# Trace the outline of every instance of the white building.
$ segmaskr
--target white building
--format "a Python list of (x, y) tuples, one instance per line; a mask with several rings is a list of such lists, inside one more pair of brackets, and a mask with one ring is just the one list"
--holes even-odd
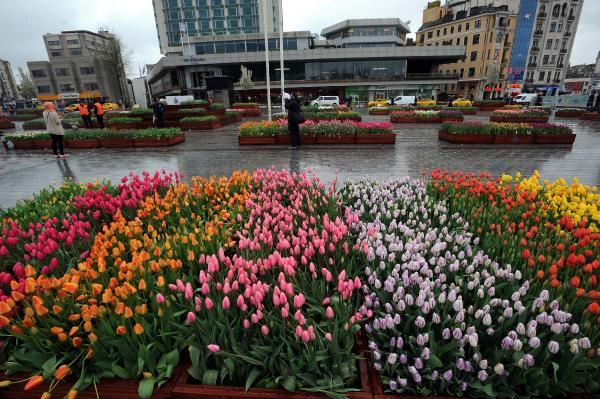
[(12, 70), (10, 63), (7, 61), (0, 59), (0, 98), (7, 99), (16, 99), (18, 96), (18, 91), (15, 79)]

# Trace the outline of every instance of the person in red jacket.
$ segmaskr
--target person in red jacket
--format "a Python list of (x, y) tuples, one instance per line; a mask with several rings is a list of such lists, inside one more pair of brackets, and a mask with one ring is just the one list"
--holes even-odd
[(86, 128), (90, 129), (93, 128), (92, 119), (91, 121), (90, 111), (87, 104), (83, 102), (80, 102), (77, 106), (77, 108)]
[(104, 118), (104, 112), (102, 104), (99, 100), (94, 105), (94, 112), (96, 116), (96, 119), (100, 127), (100, 129), (104, 129), (103, 116)]

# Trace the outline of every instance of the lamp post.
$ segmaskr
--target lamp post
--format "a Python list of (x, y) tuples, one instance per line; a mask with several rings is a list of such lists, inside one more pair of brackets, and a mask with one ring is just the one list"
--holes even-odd
[(265, 56), (266, 74), (267, 94), (267, 98), (268, 120), (272, 121), (271, 96), (270, 78), (269, 59), (269, 49), (267, 24), (268, 17), (267, 10), (268, 4), (267, 0), (263, 0), (263, 22), (264, 36)]
[(281, 98), (281, 103), (282, 111), (280, 112), (285, 112), (285, 101), (284, 97), (285, 89), (285, 80), (284, 76), (285, 72), (284, 63), (284, 38), (283, 15), (283, 0), (279, 0), (279, 9), (280, 19), (279, 17), (280, 24), (279, 28), (280, 32), (280, 38), (279, 42), (280, 52), (280, 68)]

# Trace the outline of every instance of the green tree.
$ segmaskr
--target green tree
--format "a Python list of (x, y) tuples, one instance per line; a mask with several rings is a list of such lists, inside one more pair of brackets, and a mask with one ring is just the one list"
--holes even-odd
[(37, 97), (37, 92), (34, 84), (29, 73), (24, 71), (22, 67), (19, 67), (18, 69), (20, 81), (20, 93), (23, 98), (27, 99), (31, 99)]

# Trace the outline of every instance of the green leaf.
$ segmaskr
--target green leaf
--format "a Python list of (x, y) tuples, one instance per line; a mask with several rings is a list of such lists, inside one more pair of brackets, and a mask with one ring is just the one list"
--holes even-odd
[(165, 357), (168, 365), (171, 365), (176, 366), (179, 362), (180, 356), (179, 358), (179, 353), (177, 349), (174, 349), (174, 350), (166, 354)]
[(284, 379), (281, 383), (281, 384), (287, 391), (291, 392), (295, 392), (296, 390), (296, 377), (294, 376), (289, 376)]
[(245, 386), (245, 390), (248, 391), (260, 374), (260, 372), (258, 369), (254, 368), (255, 369), (252, 369), (246, 381)]
[(558, 382), (557, 373), (560, 367), (558, 363), (554, 362), (552, 362), (554, 378), (555, 382)]
[(153, 377), (148, 379), (144, 379), (140, 381), (138, 388), (138, 394), (141, 399), (147, 399), (151, 398), (153, 393), (154, 385), (156, 381)]
[(223, 360), (228, 369), (230, 374), (233, 375), (236, 368), (235, 364), (231, 358), (227, 358)]
[(217, 370), (213, 370), (209, 369), (204, 372), (202, 379), (202, 384), (207, 385), (216, 385), (217, 379), (219, 374)]
[(441, 361), (436, 355), (432, 354), (431, 354), (429, 359), (428, 361), (429, 365), (433, 368), (439, 368), (443, 366), (442, 362)]
[(112, 372), (117, 376), (122, 379), (130, 379), (131, 377), (128, 371), (124, 368), (120, 366), (115, 363), (114, 362), (111, 366), (111, 368)]
[(57, 361), (56, 356), (53, 356), (43, 363), (41, 367), (44, 372), (49, 373), (53, 373), (57, 365)]

